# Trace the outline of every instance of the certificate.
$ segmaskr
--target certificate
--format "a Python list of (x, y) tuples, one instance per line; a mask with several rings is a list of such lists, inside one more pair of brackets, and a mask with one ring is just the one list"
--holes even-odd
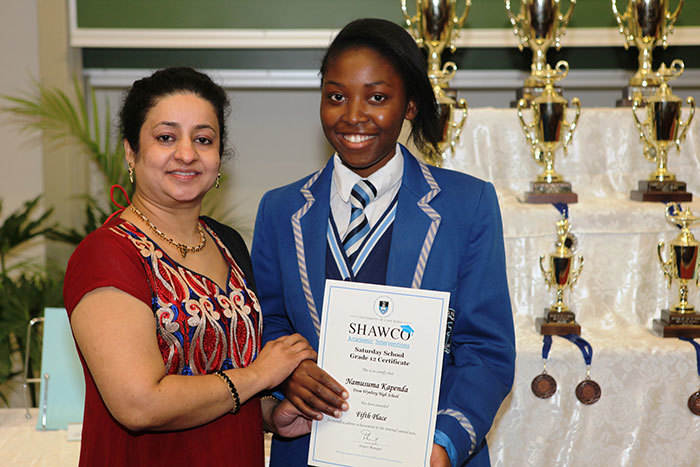
[(428, 466), (432, 447), (441, 377), (449, 299), (449, 293), (342, 281), (326, 280), (318, 355), (318, 364), (349, 391), (349, 409), (339, 420), (327, 416), (321, 421), (314, 421), (312, 427), (308, 463), (317, 466)]

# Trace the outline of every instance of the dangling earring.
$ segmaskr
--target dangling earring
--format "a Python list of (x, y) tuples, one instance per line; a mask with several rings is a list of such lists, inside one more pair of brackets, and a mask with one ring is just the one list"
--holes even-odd
[(222, 173), (218, 172), (215, 184), (215, 188), (218, 189), (220, 188), (220, 184), (221, 174)]
[(129, 163), (128, 166), (129, 179), (132, 184), (134, 183), (134, 169), (133, 165)]

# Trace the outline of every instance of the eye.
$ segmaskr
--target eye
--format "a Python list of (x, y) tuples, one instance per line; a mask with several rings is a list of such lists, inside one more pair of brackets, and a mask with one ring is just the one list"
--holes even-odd
[(370, 102), (375, 103), (380, 103), (384, 102), (387, 98), (387, 96), (380, 94), (375, 94), (370, 97)]
[(166, 134), (162, 134), (164, 135), (159, 135), (155, 138), (159, 141), (165, 143), (169, 143), (174, 141), (174, 137), (172, 135)]
[(333, 102), (340, 102), (344, 100), (344, 96), (340, 93), (330, 93), (327, 98)]
[(212, 140), (210, 138), (202, 136), (201, 136), (194, 139), (195, 143), (202, 145), (208, 145), (212, 144)]

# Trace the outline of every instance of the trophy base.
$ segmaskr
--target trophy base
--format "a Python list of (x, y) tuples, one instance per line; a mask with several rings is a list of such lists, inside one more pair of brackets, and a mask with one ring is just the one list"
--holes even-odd
[(575, 322), (575, 314), (570, 311), (556, 311), (549, 308), (545, 308), (545, 314), (544, 318), (537, 318), (535, 323), (537, 331), (542, 335), (562, 335), (573, 334), (580, 335), (581, 328), (579, 324)]
[(622, 92), (622, 98), (616, 101), (616, 107), (632, 107), (636, 96), (637, 97), (641, 98), (640, 106), (646, 106), (646, 100), (654, 95), (658, 89), (658, 86), (626, 86)]
[(537, 204), (561, 203), (570, 204), (577, 203), (578, 199), (577, 194), (571, 191), (571, 184), (568, 182), (531, 182), (530, 187), (532, 190), (524, 193), (524, 202), (528, 203)]
[(657, 335), (664, 338), (670, 338), (684, 337), (695, 338), (700, 337), (700, 325), (670, 325), (669, 323), (662, 320), (654, 319), (652, 325), (653, 332)]
[(666, 309), (663, 309), (661, 315), (661, 321), (667, 323), (672, 326), (685, 325), (692, 325), (696, 326), (700, 325), (700, 313), (694, 312), (688, 312), (682, 313)]
[(681, 181), (674, 180), (660, 181), (643, 180), (638, 182), (638, 190), (632, 190), (630, 193), (630, 199), (637, 201), (648, 202), (688, 202), (692, 201), (692, 193), (686, 191), (686, 183)]
[[(515, 101), (510, 101), (510, 108), (517, 108), (519, 100), (523, 99), (527, 102), (528, 106), (538, 97), (543, 93), (545, 86), (544, 85), (540, 86), (525, 86), (518, 88), (516, 88), (515, 92), (516, 96)], [(559, 86), (554, 86), (554, 88), (559, 95), (562, 95), (562, 88)]]

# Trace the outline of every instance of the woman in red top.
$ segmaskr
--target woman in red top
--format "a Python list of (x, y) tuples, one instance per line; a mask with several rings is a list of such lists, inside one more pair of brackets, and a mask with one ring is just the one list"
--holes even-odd
[(260, 466), (264, 463), (262, 433), (264, 428), (289, 437), (308, 432), (310, 424), (289, 402), (258, 398), (260, 392), (279, 385), (302, 360), (316, 357), (308, 342), (298, 334), (274, 340), (261, 349), (262, 320), (246, 246), (234, 230), (200, 215), (202, 198), (218, 181), (225, 140), (225, 112), (228, 102), (224, 91), (203, 74), (188, 68), (169, 68), (135, 82), (125, 98), (120, 117), (127, 162), (135, 190), (131, 205), (89, 236), (78, 247), (69, 261), (63, 294), (86, 377), (86, 395), (80, 465), (227, 465)]

